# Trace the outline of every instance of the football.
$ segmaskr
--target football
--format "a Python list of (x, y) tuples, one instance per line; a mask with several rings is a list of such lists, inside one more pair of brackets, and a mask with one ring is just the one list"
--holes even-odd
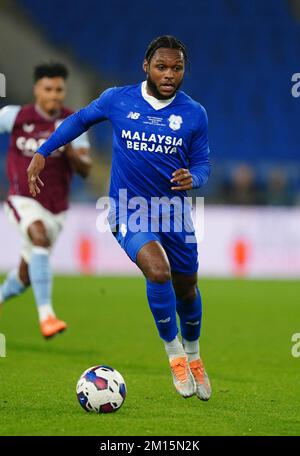
[(83, 409), (88, 412), (105, 413), (109, 413), (117, 411), (123, 405), (126, 395), (126, 387), (125, 382), (121, 374), (116, 370), (111, 367), (104, 365), (98, 365), (88, 369), (82, 374), (77, 383), (76, 390), (78, 400)]

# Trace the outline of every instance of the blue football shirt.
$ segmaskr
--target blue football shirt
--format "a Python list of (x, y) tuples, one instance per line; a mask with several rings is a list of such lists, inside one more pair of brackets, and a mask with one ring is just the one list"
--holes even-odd
[(38, 152), (45, 156), (49, 155), (53, 150), (70, 141), (96, 123), (109, 120), (113, 128), (113, 150), (110, 189), (109, 195), (117, 201), (120, 189), (127, 189), (127, 199), (138, 196), (142, 197), (149, 201), (153, 197), (159, 197), (166, 196), (170, 198), (177, 196), (182, 198), (187, 195), (185, 191), (175, 191), (170, 188), (176, 184), (170, 182), (173, 172), (180, 168), (188, 168), (193, 176), (193, 187), (197, 188), (206, 183), (210, 172), (208, 132), (208, 124), (206, 112), (202, 105), (194, 100), (182, 91), (178, 91), (172, 101), (159, 109), (155, 109), (145, 98), (142, 93), (142, 83), (130, 86), (110, 88), (103, 92), (100, 97), (65, 120), (43, 145), (39, 148)]

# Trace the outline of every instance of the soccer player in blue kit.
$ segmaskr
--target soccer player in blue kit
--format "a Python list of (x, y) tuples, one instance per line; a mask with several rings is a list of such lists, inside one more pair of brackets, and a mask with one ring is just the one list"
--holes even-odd
[[(130, 86), (109, 88), (88, 106), (69, 116), (37, 151), (28, 169), (28, 185), (33, 196), (40, 192), (43, 185), (39, 175), (45, 164), (45, 159), (54, 150), (71, 141), (96, 123), (109, 120), (113, 127), (113, 154), (109, 197), (116, 202), (116, 212), (113, 225), (115, 237), (132, 261), (136, 263), (145, 276), (148, 301), (160, 336), (164, 343), (168, 357), (175, 388), (182, 397), (189, 397), (195, 394), (202, 400), (208, 400), (211, 395), (211, 385), (200, 354), (199, 341), (202, 316), (202, 304), (197, 282), (198, 261), (197, 242), (187, 242), (187, 230), (164, 230), (160, 221), (158, 230), (148, 229), (138, 231), (131, 229), (128, 217), (130, 209), (125, 217), (121, 213), (122, 204), (118, 198), (120, 189), (126, 189), (128, 201), (137, 196), (150, 203), (156, 197), (167, 197), (171, 199), (176, 195), (183, 201), (187, 190), (201, 187), (206, 183), (210, 173), (207, 116), (203, 107), (179, 89), (182, 83), (187, 62), (187, 52), (184, 44), (173, 36), (166, 35), (157, 38), (149, 44), (144, 58), (143, 67), (147, 77), (145, 82)], [(179, 315), (182, 341), (178, 337), (176, 313)], [(151, 221), (151, 214), (147, 213), (149, 225)]]

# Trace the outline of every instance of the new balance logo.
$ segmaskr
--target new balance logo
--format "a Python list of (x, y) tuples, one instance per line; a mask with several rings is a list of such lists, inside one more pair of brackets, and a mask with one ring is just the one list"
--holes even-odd
[(194, 326), (199, 325), (200, 321), (195, 321), (197, 322), (186, 322), (187, 326), (188, 325)]
[(140, 117), (140, 113), (134, 112), (129, 112), (129, 115), (128, 113), (127, 118), (129, 118), (135, 120), (136, 120)]
[(168, 318), (157, 321), (160, 323), (168, 323), (169, 322), (171, 318), (169, 316)]

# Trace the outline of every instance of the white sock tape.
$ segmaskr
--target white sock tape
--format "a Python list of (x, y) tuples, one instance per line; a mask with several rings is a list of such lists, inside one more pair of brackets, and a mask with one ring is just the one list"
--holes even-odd
[(45, 247), (35, 246), (32, 249), (32, 253), (35, 254), (44, 255), (48, 255), (49, 253), (49, 249)]

